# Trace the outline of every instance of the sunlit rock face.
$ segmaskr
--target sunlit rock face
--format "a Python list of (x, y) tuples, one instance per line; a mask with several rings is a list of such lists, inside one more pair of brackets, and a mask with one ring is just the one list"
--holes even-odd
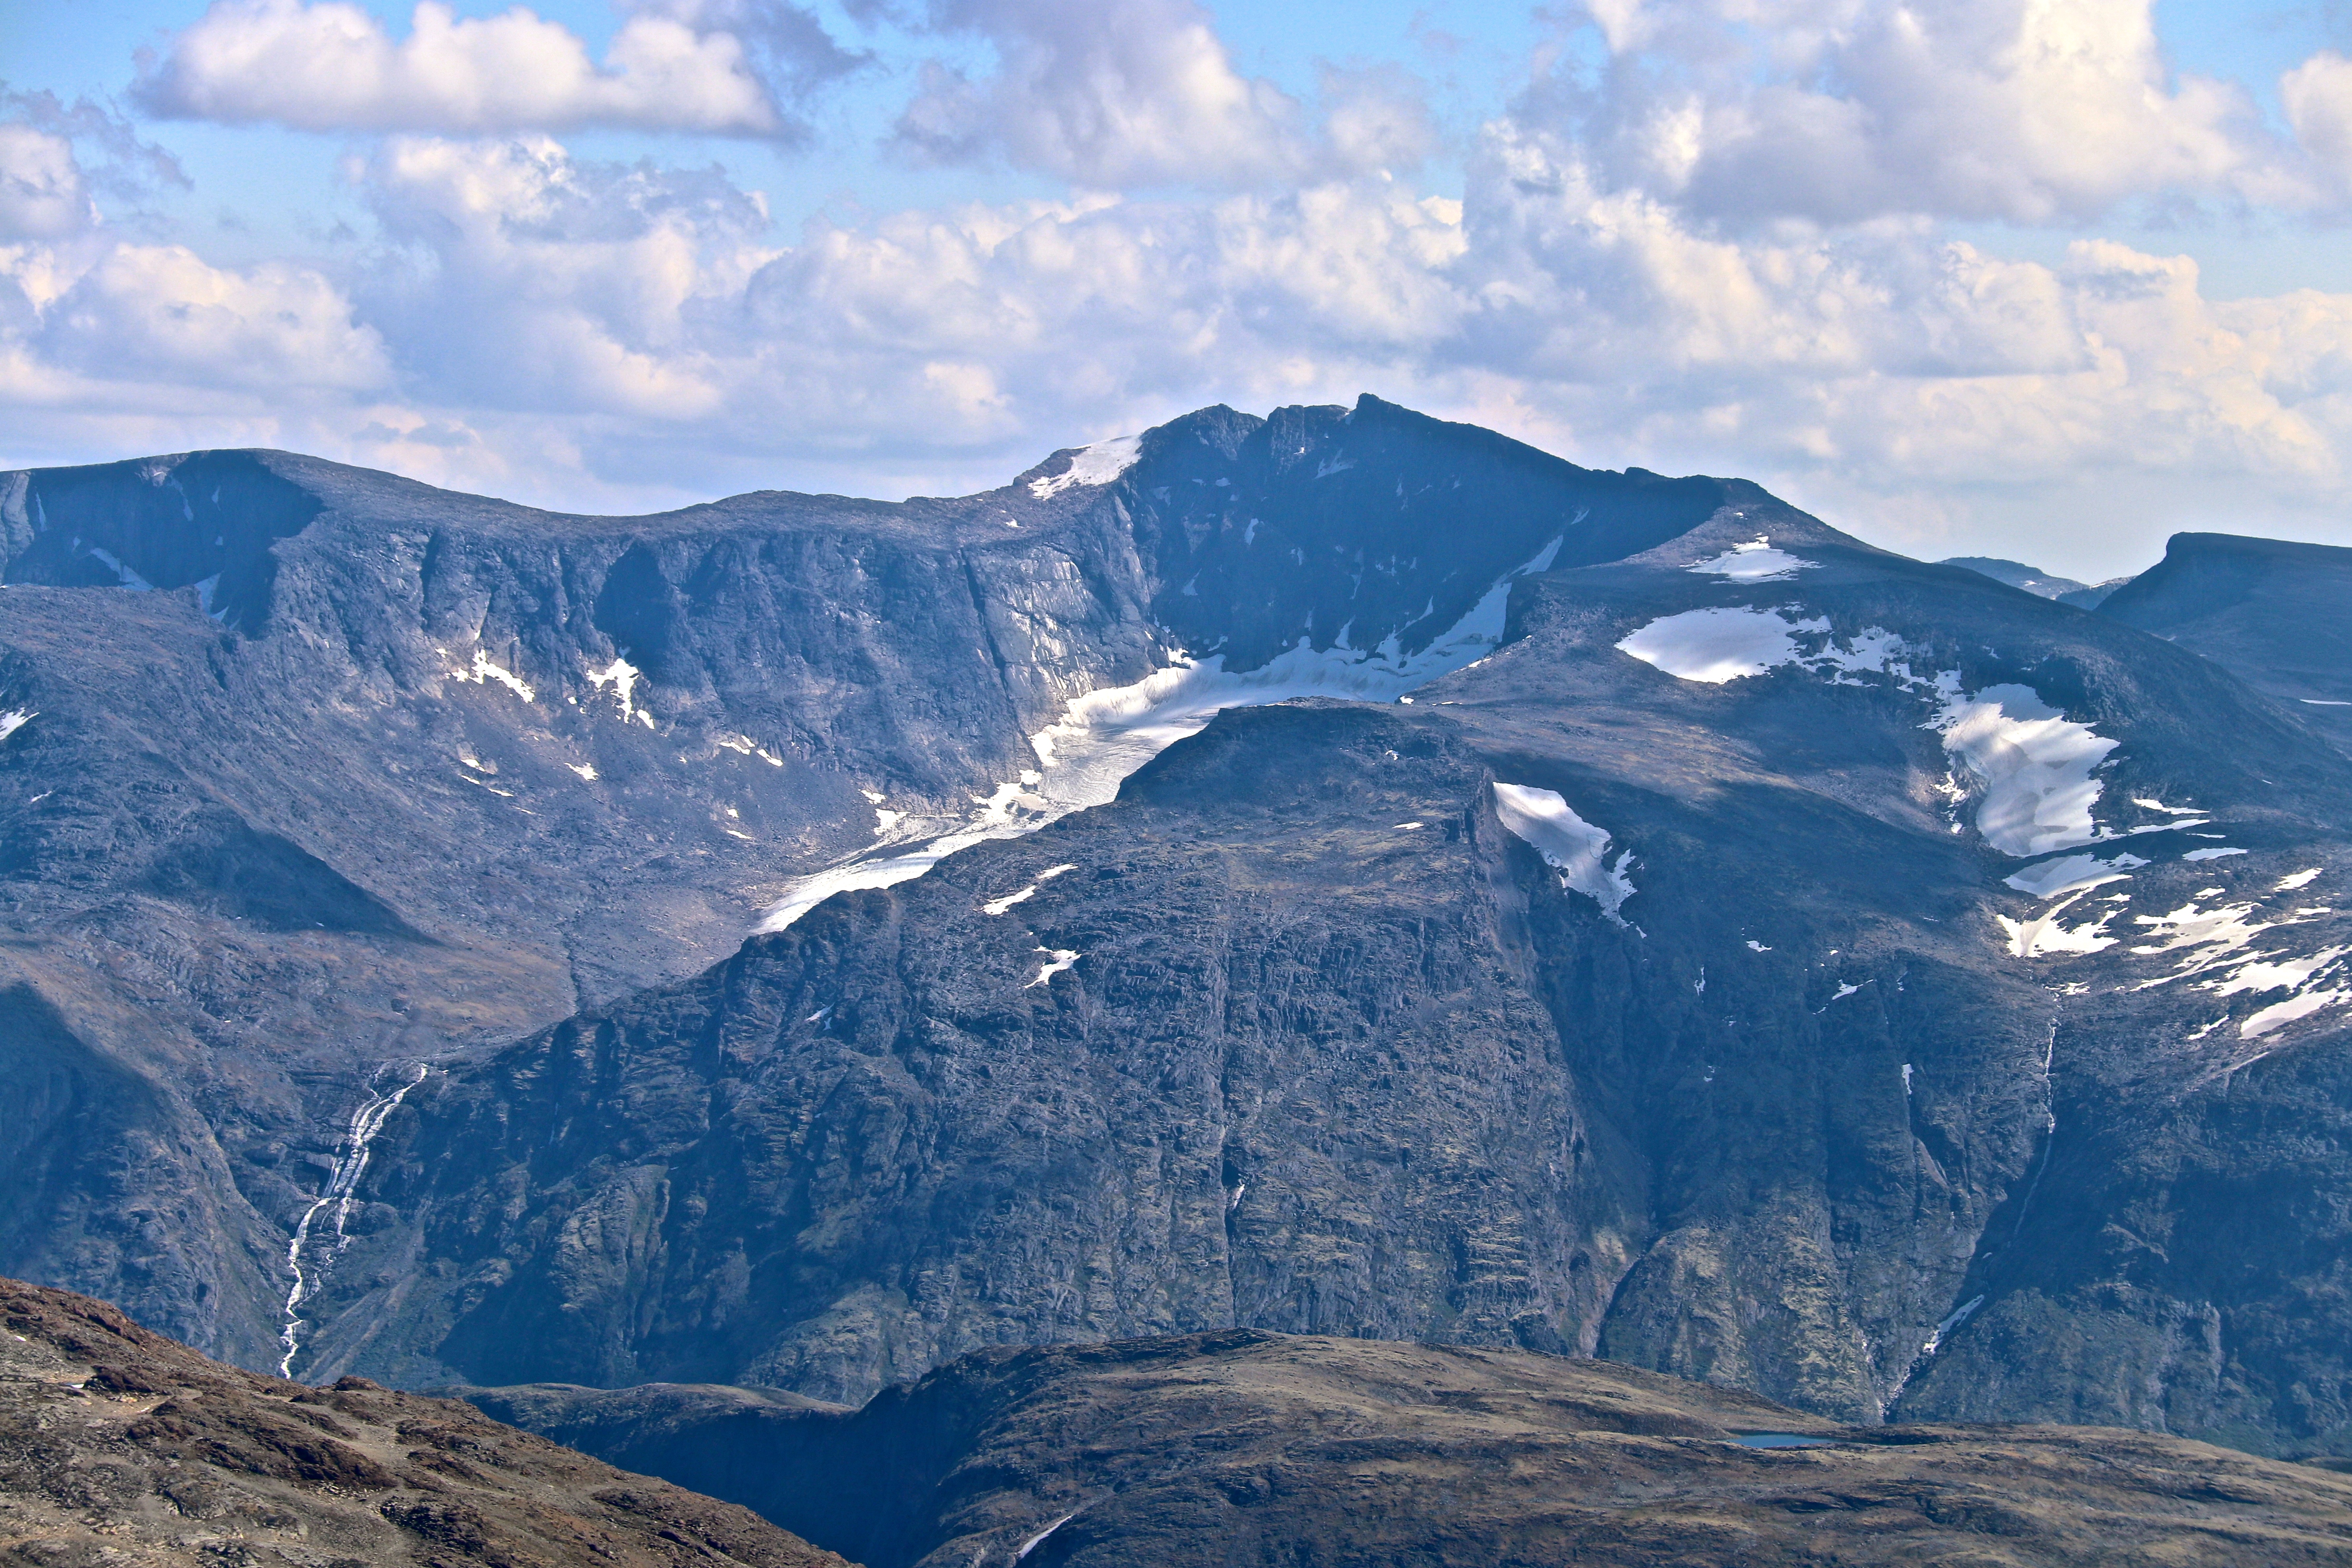
[[(894, 504), (761, 493), (647, 520), (559, 518), (281, 455), (213, 455), (70, 475), (83, 516), (121, 490), (109, 576), (45, 531), (52, 475), (14, 480), (1, 682), (0, 773), (21, 1051), (8, 1159), (28, 1194), (0, 1266), (110, 1293), (250, 1364), (406, 1383), (738, 1381), (848, 1403), (978, 1348), (1244, 1327), (1607, 1355), (1863, 1422), (1909, 1413), (2153, 1425), (2293, 1452), (2335, 1443), (2327, 1380), (2339, 1053), (2351, 991), (2336, 907), (2352, 766), (2298, 715), (2182, 647), (1979, 575), (1877, 552), (1742, 482), (1594, 472), (1366, 398), (1353, 409), (1206, 410), (1134, 437), (1058, 453), (997, 492)], [(247, 530), (269, 565), (228, 615), (148, 540), (180, 470), (234, 462), (302, 498)]]

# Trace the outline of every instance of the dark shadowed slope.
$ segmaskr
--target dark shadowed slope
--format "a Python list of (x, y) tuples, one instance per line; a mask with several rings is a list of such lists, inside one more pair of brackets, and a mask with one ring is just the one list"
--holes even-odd
[[(853, 1412), (793, 1405), (751, 1391), (663, 1386), (606, 1393), (547, 1385), (468, 1394), (500, 1417), (724, 1493), (877, 1568), (992, 1564), (1114, 1568), (1196, 1563), (1229, 1568), (1383, 1568), (1435, 1563), (1640, 1565), (2094, 1564), (2180, 1563), (2251, 1567), (2352, 1563), (2352, 1479), (2177, 1439), (2086, 1427), (1842, 1427), (1748, 1396), (1601, 1362), (1242, 1331), (1087, 1348), (977, 1352)], [(1749, 1447), (1759, 1433), (1824, 1447)]]
[(2100, 605), (2100, 613), (2176, 643), (2226, 667), (2253, 686), (2301, 710), (2305, 718), (2340, 744), (2352, 745), (2352, 549), (2221, 534), (2181, 533), (2169, 539), (2164, 560)]
[(354, 1379), (332, 1389), (311, 1389), (213, 1363), (87, 1297), (0, 1280), (0, 1561), (17, 1568), (97, 1568), (131, 1562), (154, 1568), (292, 1568), (480, 1564), (487, 1568), (846, 1567), (750, 1511), (610, 1466), (488, 1419), (463, 1404), (388, 1392)]

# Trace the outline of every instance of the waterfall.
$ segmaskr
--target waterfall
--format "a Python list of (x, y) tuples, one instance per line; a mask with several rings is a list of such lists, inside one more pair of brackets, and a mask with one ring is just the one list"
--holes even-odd
[[(406, 1081), (387, 1091), (376, 1087), (385, 1069), (382, 1066), (370, 1075), (363, 1098), (352, 1111), (327, 1184), (299, 1220), (287, 1248), (287, 1264), (293, 1279), (283, 1307), (284, 1326), (278, 1340), (285, 1352), (278, 1369), (279, 1376), (289, 1378), (305, 1321), (300, 1314), (301, 1306), (316, 1291), (333, 1261), (348, 1245), (346, 1223), (357, 1185), (368, 1165), (372, 1143), (393, 1110), (431, 1071), (428, 1064), (419, 1062)], [(311, 1234), (321, 1212), (332, 1208), (332, 1244), (322, 1259), (313, 1259)]]

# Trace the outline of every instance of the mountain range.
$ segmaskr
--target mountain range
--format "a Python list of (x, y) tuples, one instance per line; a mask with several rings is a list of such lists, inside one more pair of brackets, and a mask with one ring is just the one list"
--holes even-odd
[(1205, 409), (1131, 438), (1058, 452), (997, 491), (894, 503), (764, 492), (644, 519), (559, 516), (278, 452), (215, 452), (0, 476), (0, 1271), (92, 1294), (226, 1361), (305, 1379), (432, 1386), (729, 1384), (844, 1407), (1007, 1349), (1252, 1332), (1589, 1357), (1752, 1394), (1843, 1426), (2000, 1421), (2130, 1426), (2289, 1458), (2352, 1452), (2347, 952), (2352, 690), (2345, 550), (2194, 533), (2095, 607), (1870, 546), (1740, 480), (1595, 471), (1367, 397), (1351, 408)]

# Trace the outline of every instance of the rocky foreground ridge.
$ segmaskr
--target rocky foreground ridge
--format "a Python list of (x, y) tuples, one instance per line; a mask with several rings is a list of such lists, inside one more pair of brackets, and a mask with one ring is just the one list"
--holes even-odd
[(843, 1568), (841, 1558), (791, 1536), (747, 1510), (622, 1470), (485, 1417), (465, 1404), (391, 1392), (357, 1379), (318, 1389), (226, 1366), (135, 1324), (105, 1302), (0, 1279), (0, 1561), (20, 1568), (357, 1568), (377, 1564), (549, 1568), (740, 1564), (744, 1568)]
[(0, 1561), (17, 1568), (257, 1568), (847, 1567), (1166, 1564), (1377, 1568), (1431, 1563), (1641, 1564), (2325, 1564), (2352, 1562), (2352, 1478), (2144, 1433), (2053, 1426), (1841, 1426), (1747, 1394), (1607, 1363), (1513, 1352), (1239, 1331), (1105, 1345), (978, 1352), (851, 1411), (773, 1390), (658, 1385), (610, 1392), (559, 1385), (465, 1391), (472, 1405), (385, 1391), (356, 1378), (312, 1388), (212, 1363), (87, 1297), (0, 1280)]
[(1383, 1568), (1428, 1563), (1645, 1565), (1943, 1564), (1948, 1566), (2194, 1563), (2255, 1566), (2352, 1562), (2352, 1479), (2181, 1440), (2105, 1428), (1930, 1425), (1842, 1426), (1745, 1394), (1612, 1364), (1507, 1352), (1234, 1331), (1106, 1345), (977, 1352), (849, 1412), (765, 1391), (667, 1385), (605, 1392), (562, 1385), (468, 1391), (466, 1396), (504, 1419), (757, 1506), (768, 1517), (878, 1568), (1012, 1563), (1129, 1568), (1177, 1563)]

